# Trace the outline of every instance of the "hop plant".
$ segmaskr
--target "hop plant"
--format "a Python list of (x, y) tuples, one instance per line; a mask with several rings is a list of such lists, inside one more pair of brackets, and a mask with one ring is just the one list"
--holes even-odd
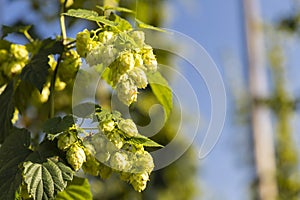
[(133, 101), (134, 103), (137, 99), (137, 93), (138, 95), (137, 87), (134, 83), (132, 79), (128, 78), (127, 74), (126, 76), (123, 76), (118, 84), (117, 83), (116, 89), (117, 95), (120, 101), (124, 103), (124, 104), (129, 106)]
[(66, 132), (62, 134), (58, 137), (58, 142), (57, 144), (58, 148), (65, 151), (66, 150), (77, 141), (77, 136), (75, 136), (73, 132), (68, 132), (70, 131)]
[(91, 66), (95, 66), (99, 64), (103, 64), (103, 66), (107, 66), (114, 62), (115, 60), (118, 52), (117, 51), (113, 46), (114, 45), (108, 45), (106, 46), (100, 43), (97, 46), (87, 53), (86, 60), (87, 63)]
[(148, 172), (150, 174), (154, 168), (154, 164), (153, 159), (149, 152), (142, 150), (144, 151), (135, 152), (134, 157), (133, 159), (132, 157), (133, 162), (133, 166), (131, 166), (135, 169), (132, 169), (133, 172), (137, 172), (138, 173), (142, 171)]
[(136, 88), (141, 88), (145, 89), (148, 84), (147, 77), (143, 69), (138, 67), (135, 67), (135, 68), (128, 72), (128, 75), (130, 79), (134, 81), (135, 85), (138, 87)]
[(140, 31), (131, 31), (130, 33), (129, 31), (129, 36), (133, 39), (138, 46), (141, 47), (145, 44), (145, 36), (144, 32)]
[(81, 32), (77, 33), (76, 38), (76, 49), (79, 55), (84, 58), (86, 57), (87, 53), (91, 51), (92, 49), (96, 44), (90, 37), (90, 32), (86, 29), (85, 29)]
[(138, 135), (138, 131), (136, 126), (134, 122), (130, 119), (121, 119), (118, 124), (119, 129), (123, 131), (126, 135), (130, 136), (130, 137)]
[(112, 44), (116, 38), (115, 35), (115, 33), (111, 31), (102, 31), (104, 32), (100, 32), (98, 36), (98, 41), (104, 44)]
[(86, 162), (86, 156), (84, 151), (79, 145), (75, 143), (76, 144), (71, 145), (71, 147), (67, 150), (66, 157), (66, 158), (68, 162), (72, 167), (75, 171), (78, 171), (81, 167), (84, 162)]
[(87, 29), (77, 34), (76, 40), (78, 45), (77, 50), (80, 56), (85, 58), (87, 63), (91, 66), (96, 66), (101, 65), (103, 70), (106, 67), (110, 67), (109, 76), (107, 80), (116, 91), (118, 97), (124, 104), (129, 105), (137, 100), (137, 90), (146, 88), (148, 83), (146, 72), (155, 72), (157, 69), (157, 61), (151, 46), (145, 44), (145, 34), (141, 31), (131, 31), (131, 29), (122, 32), (116, 32), (103, 30), (96, 36), (93, 31), (94, 36), (91, 38), (91, 33)]
[(133, 187), (136, 191), (140, 192), (144, 190), (145, 190), (147, 183), (149, 180), (149, 174), (147, 172), (143, 172), (141, 173), (135, 173), (131, 174), (130, 179), (129, 177), (129, 181)]
[(74, 79), (75, 76), (78, 70), (80, 65), (82, 64), (80, 56), (76, 51), (72, 50), (69, 51), (65, 53), (65, 58), (60, 64), (58, 72), (59, 77), (61, 81), (65, 82), (69, 82)]
[(118, 170), (119, 171), (130, 170), (130, 164), (128, 160), (128, 156), (124, 153), (120, 152), (116, 152), (111, 156), (110, 161), (110, 166), (114, 169)]
[[(113, 132), (107, 135), (107, 136), (111, 142), (117, 149), (121, 149), (122, 148), (124, 144), (124, 140), (123, 139), (117, 131)], [(109, 141), (108, 143), (110, 143)]]
[(13, 58), (17, 60), (18, 61), (26, 61), (28, 60), (28, 56), (29, 56), (28, 52), (25, 46), (24, 45), (12, 44), (11, 43), (10, 50), (10, 51), (13, 56)]
[(99, 171), (100, 163), (96, 160), (91, 151), (89, 151), (86, 147), (84, 150), (86, 157), (86, 162), (83, 163), (82, 168), (84, 172), (94, 176), (98, 176), (99, 175)]
[(115, 126), (115, 122), (112, 120), (107, 120), (109, 121), (104, 121), (100, 123), (101, 130), (104, 132), (112, 132), (110, 131), (114, 130)]
[(145, 45), (143, 49), (141, 51), (144, 63), (145, 66), (148, 71), (153, 72), (157, 71), (157, 66), (158, 64), (155, 56), (153, 52), (153, 50), (151, 46)]
[(7, 49), (0, 49), (0, 86), (4, 85), (7, 82), (14, 76), (20, 73), (23, 68), (27, 63), (29, 58), (29, 54), (25, 46), (24, 45), (14, 44), (10, 44), (9, 48)]

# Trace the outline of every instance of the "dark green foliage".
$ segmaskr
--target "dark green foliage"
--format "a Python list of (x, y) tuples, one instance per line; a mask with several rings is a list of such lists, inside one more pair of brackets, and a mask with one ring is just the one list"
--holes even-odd
[(24, 162), (26, 158), (32, 151), (28, 149), (30, 144), (30, 134), (27, 130), (23, 129), (18, 129), (14, 128), (11, 132), (11, 134), (7, 137), (5, 141), (2, 145), (0, 149), (0, 199), (7, 200), (11, 200), (15, 198), (15, 195), (22, 182), (22, 171), (20, 163)]

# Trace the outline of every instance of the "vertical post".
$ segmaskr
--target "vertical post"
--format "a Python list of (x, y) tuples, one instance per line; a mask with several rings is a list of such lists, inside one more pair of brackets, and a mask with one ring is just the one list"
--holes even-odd
[[(252, 107), (252, 126), (254, 145), (255, 162), (258, 179), (258, 192), (260, 200), (276, 200), (277, 196), (276, 169), (276, 166), (274, 144), (274, 140), (270, 113), (270, 109), (265, 105), (253, 102)], [(268, 98), (268, 83), (265, 60), (265, 53), (263, 33), (259, 10), (259, 6), (257, 0), (244, 0), (244, 11), (246, 30), (246, 35), (248, 55), (249, 83), (251, 96), (253, 100), (258, 99), (263, 99)]]

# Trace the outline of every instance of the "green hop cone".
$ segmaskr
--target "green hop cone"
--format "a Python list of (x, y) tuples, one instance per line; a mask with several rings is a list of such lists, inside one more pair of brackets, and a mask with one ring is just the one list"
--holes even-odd
[(129, 78), (130, 78), (134, 81), (135, 85), (139, 88), (146, 88), (147, 84), (148, 84), (147, 77), (143, 69), (139, 68), (140, 67), (135, 67), (135, 68), (128, 72), (128, 74)]
[(98, 34), (98, 41), (104, 44), (109, 44), (113, 43), (113, 42), (115, 39), (115, 33), (111, 31), (105, 31)]
[(65, 54), (65, 58), (60, 64), (58, 72), (59, 78), (64, 82), (69, 82), (74, 79), (79, 68), (82, 63), (79, 55), (76, 51), (72, 50), (70, 50)]
[(148, 71), (153, 72), (157, 71), (157, 66), (158, 64), (155, 56), (153, 52), (153, 50), (151, 46), (146, 45), (142, 50), (142, 55), (144, 63), (144, 64)]
[(72, 145), (77, 141), (77, 137), (73, 134), (75, 133), (70, 132), (66, 132), (62, 134), (58, 137), (58, 142), (57, 144), (58, 148), (65, 151)]
[(7, 50), (5, 49), (0, 49), (0, 66), (1, 66), (3, 62), (7, 61), (9, 58), (9, 54)]
[(121, 175), (119, 176), (121, 180), (128, 182), (130, 181), (130, 179), (131, 173), (129, 172), (125, 172), (123, 171), (119, 173)]
[(115, 122), (113, 120), (110, 120), (102, 122), (101, 121), (100, 126), (102, 131), (105, 132), (110, 132), (114, 130), (115, 126)]
[(135, 61), (133, 53), (132, 53), (129, 51), (124, 51), (122, 52), (121, 52), (118, 59), (119, 59), (119, 61), (120, 73), (123, 74), (127, 72), (128, 71), (133, 69), (135, 65)]
[(129, 79), (128, 76), (126, 78), (125, 75), (123, 79), (121, 76), (121, 79), (119, 83), (117, 84), (116, 89), (117, 95), (119, 100), (124, 103), (124, 104), (129, 106), (131, 103), (136, 101), (137, 100), (137, 96), (138, 92), (137, 89), (138, 89), (136, 85), (134, 84), (133, 80)]
[(144, 63), (142, 55), (138, 53), (136, 53), (134, 54), (135, 64), (135, 68), (139, 67), (142, 68)]
[(25, 46), (24, 45), (12, 44), (11, 43), (10, 50), (10, 51), (14, 58), (18, 61), (26, 61), (28, 60), (28, 56), (29, 56), (28, 52)]
[(116, 152), (111, 156), (110, 161), (110, 166), (114, 169), (120, 171), (125, 171), (129, 170), (130, 166), (130, 164), (128, 160), (128, 156), (125, 153), (121, 152)]
[(135, 123), (130, 119), (121, 119), (118, 124), (119, 129), (123, 131), (125, 134), (131, 137), (138, 135), (138, 131)]
[(135, 173), (131, 174), (129, 182), (130, 182), (133, 187), (136, 191), (140, 192), (144, 190), (145, 190), (147, 183), (148, 180), (149, 182), (149, 176), (147, 172), (143, 172), (141, 173)]
[[(117, 147), (115, 148), (120, 149), (122, 148), (124, 144), (123, 139), (118, 132), (113, 132), (109, 134), (108, 135), (109, 141), (108, 140), (106, 147), (107, 145), (107, 149), (108, 149), (108, 145), (111, 146), (110, 144), (112, 144), (116, 147), (112, 147), (114, 148)], [(110, 151), (108, 152), (111, 152), (113, 150), (110, 146)], [(112, 142), (109, 142), (110, 140)]]
[(102, 179), (105, 179), (109, 177), (112, 173), (112, 169), (109, 167), (105, 165), (100, 163), (99, 170), (99, 174)]
[(76, 49), (78, 53), (81, 57), (85, 58), (88, 52), (90, 52), (93, 47), (95, 46), (95, 42), (90, 38), (90, 32), (86, 29), (85, 29), (81, 32), (77, 33), (76, 38)]
[(133, 31), (129, 33), (129, 35), (135, 42), (139, 47), (142, 47), (144, 45), (145, 39), (145, 35), (143, 31)]
[(153, 159), (149, 152), (145, 151), (137, 153), (136, 153), (133, 164), (134, 171), (139, 172), (144, 171), (149, 173), (150, 174), (154, 168), (154, 164)]
[(114, 47), (113, 45), (109, 45), (105, 46), (103, 44), (99, 43), (98, 45), (89, 52), (87, 53), (86, 60), (87, 64), (91, 65), (89, 66), (94, 66), (100, 64), (104, 64), (102, 65), (106, 67), (108, 66), (114, 62), (116, 60), (118, 52), (117, 51)]
[(84, 151), (86, 155), (86, 162), (83, 163), (82, 168), (84, 172), (94, 176), (98, 176), (99, 174), (99, 170), (100, 164), (90, 152), (85, 149), (85, 151)]
[(84, 150), (77, 144), (73, 144), (67, 151), (66, 157), (68, 162), (73, 168), (76, 172), (77, 171), (81, 168), (82, 164), (86, 161), (86, 156)]

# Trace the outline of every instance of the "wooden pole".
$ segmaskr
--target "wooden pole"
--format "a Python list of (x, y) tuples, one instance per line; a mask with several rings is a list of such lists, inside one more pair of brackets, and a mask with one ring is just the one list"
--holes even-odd
[(260, 18), (259, 7), (257, 0), (244, 0), (244, 11), (246, 30), (246, 35), (248, 55), (249, 83), (250, 91), (253, 100), (252, 107), (252, 126), (254, 145), (255, 162), (258, 179), (258, 194), (260, 200), (276, 200), (277, 196), (276, 170), (276, 166), (274, 144), (274, 138), (273, 134), (270, 109), (267, 106), (260, 103), (255, 103), (257, 99), (263, 99), (268, 98), (268, 82), (265, 59), (265, 50), (262, 26)]

